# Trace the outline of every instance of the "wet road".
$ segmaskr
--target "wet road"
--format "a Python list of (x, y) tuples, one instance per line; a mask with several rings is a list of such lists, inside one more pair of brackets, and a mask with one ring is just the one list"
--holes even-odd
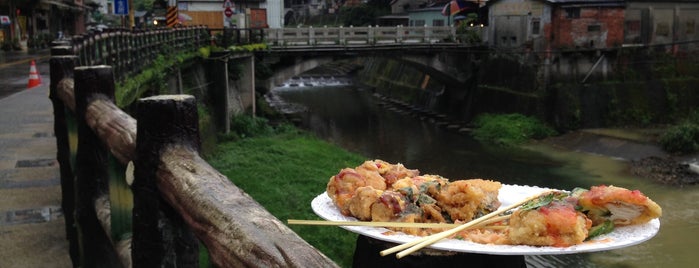
[(35, 60), (37, 67), (37, 69), (44, 84), (49, 82), (49, 50), (43, 50), (38, 52), (17, 52), (13, 51), (9, 52), (0, 52), (0, 98), (4, 98), (17, 92), (27, 89), (31, 61)]

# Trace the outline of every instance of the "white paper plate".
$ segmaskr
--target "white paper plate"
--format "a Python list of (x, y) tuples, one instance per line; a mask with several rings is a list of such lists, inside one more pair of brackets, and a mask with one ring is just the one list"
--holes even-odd
[[(618, 227), (611, 233), (597, 237), (581, 244), (569, 247), (545, 247), (479, 244), (474, 242), (452, 239), (446, 239), (432, 245), (431, 248), (453, 251), (499, 255), (532, 255), (567, 254), (602, 251), (616, 249), (635, 245), (648, 240), (657, 234), (661, 225), (657, 218), (645, 224), (632, 226)], [(355, 217), (348, 217), (341, 214), (328, 195), (324, 192), (312, 200), (312, 208), (317, 215), (326, 220), (333, 221), (356, 221)], [(394, 232), (390, 235), (382, 234), (391, 230), (385, 228), (358, 226), (343, 226), (343, 228), (356, 233), (385, 241), (397, 243), (407, 243), (419, 237)], [(504, 207), (523, 199), (551, 189), (529, 186), (508, 185), (504, 184), (499, 193), (499, 199)]]

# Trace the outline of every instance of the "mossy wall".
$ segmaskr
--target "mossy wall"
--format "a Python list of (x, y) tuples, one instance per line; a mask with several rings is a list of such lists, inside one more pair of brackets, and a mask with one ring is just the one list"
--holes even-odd
[(699, 107), (699, 91), (691, 85), (699, 84), (699, 78), (679, 78), (674, 79), (627, 82), (610, 81), (603, 83), (588, 85), (581, 85), (559, 84), (553, 85), (550, 89), (553, 106), (552, 115), (553, 123), (558, 126), (569, 128), (583, 128), (617, 126), (644, 126), (673, 123), (683, 118), (693, 110)]
[(357, 81), (366, 86), (370, 87), (376, 92), (382, 95), (396, 99), (414, 105), (424, 107), (434, 106), (434, 100), (439, 93), (443, 90), (444, 85), (427, 74), (398, 61), (384, 58), (364, 58), (359, 60), (364, 67), (359, 74)]
[[(541, 78), (543, 69), (533, 63), (524, 63), (517, 59), (502, 57), (481, 58), (475, 71), (477, 79), (458, 87), (448, 87), (433, 78), (426, 83), (424, 78), (430, 75), (397, 61), (384, 58), (368, 58), (363, 60), (365, 68), (359, 75), (358, 80), (383, 95), (438, 112), (444, 113), (457, 120), (470, 121), (475, 115), (483, 113), (518, 113), (535, 116), (551, 124), (560, 130), (599, 127), (640, 126), (673, 123), (699, 106), (699, 78), (688, 76), (669, 78), (653, 78), (646, 80), (621, 81), (617, 78), (603, 79), (595, 79), (595, 83), (582, 84), (578, 81), (560, 82), (550, 85), (545, 84)], [(549, 81), (562, 81), (553, 77)]]

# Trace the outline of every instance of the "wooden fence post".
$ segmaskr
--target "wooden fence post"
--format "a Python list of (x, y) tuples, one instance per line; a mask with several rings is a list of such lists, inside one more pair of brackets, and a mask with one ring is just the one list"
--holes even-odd
[(51, 48), (50, 71), (50, 88), (49, 97), (53, 105), (54, 113), (54, 134), (56, 138), (57, 152), (57, 160), (59, 164), (62, 200), (61, 201), (61, 207), (64, 215), (66, 230), (66, 236), (69, 243), (69, 255), (74, 265), (79, 264), (79, 252), (78, 235), (75, 225), (74, 211), (75, 205), (74, 176), (71, 161), (71, 155), (68, 128), (66, 120), (66, 107), (58, 96), (58, 85), (61, 80), (73, 77), (73, 69), (78, 62), (78, 58), (72, 54), (72, 46), (55, 46)]
[(120, 261), (106, 232), (97, 217), (95, 202), (98, 198), (108, 194), (108, 151), (103, 145), (99, 138), (85, 121), (85, 116), (88, 104), (96, 99), (107, 99), (113, 102), (114, 96), (114, 80), (111, 66), (97, 66), (79, 67), (75, 68), (75, 110), (77, 119), (78, 137), (78, 148), (76, 156), (76, 219), (80, 232), (80, 236), (83, 267), (118, 267)]
[(166, 95), (142, 99), (138, 102), (136, 159), (132, 189), (134, 195), (132, 255), (134, 267), (198, 267), (198, 241), (180, 215), (169, 205), (164, 200), (156, 185), (162, 149), (174, 143), (187, 146), (197, 151), (200, 149), (197, 108), (194, 97), (186, 95)]

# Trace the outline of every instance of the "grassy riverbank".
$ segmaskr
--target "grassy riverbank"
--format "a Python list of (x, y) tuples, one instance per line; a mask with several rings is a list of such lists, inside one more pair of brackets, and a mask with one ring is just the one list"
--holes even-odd
[[(365, 159), (359, 155), (348, 152), (339, 147), (316, 138), (309, 134), (289, 128), (250, 137), (233, 139), (219, 144), (215, 152), (210, 155), (207, 160), (211, 165), (229, 178), (232, 182), (251, 196), (275, 216), (285, 223), (287, 219), (321, 219), (313, 213), (310, 205), (313, 198), (324, 192), (328, 180), (342, 168), (356, 166), (362, 163)], [(326, 227), (289, 225), (289, 227), (304, 239), (343, 267), (351, 267), (356, 235), (339, 227)]]

